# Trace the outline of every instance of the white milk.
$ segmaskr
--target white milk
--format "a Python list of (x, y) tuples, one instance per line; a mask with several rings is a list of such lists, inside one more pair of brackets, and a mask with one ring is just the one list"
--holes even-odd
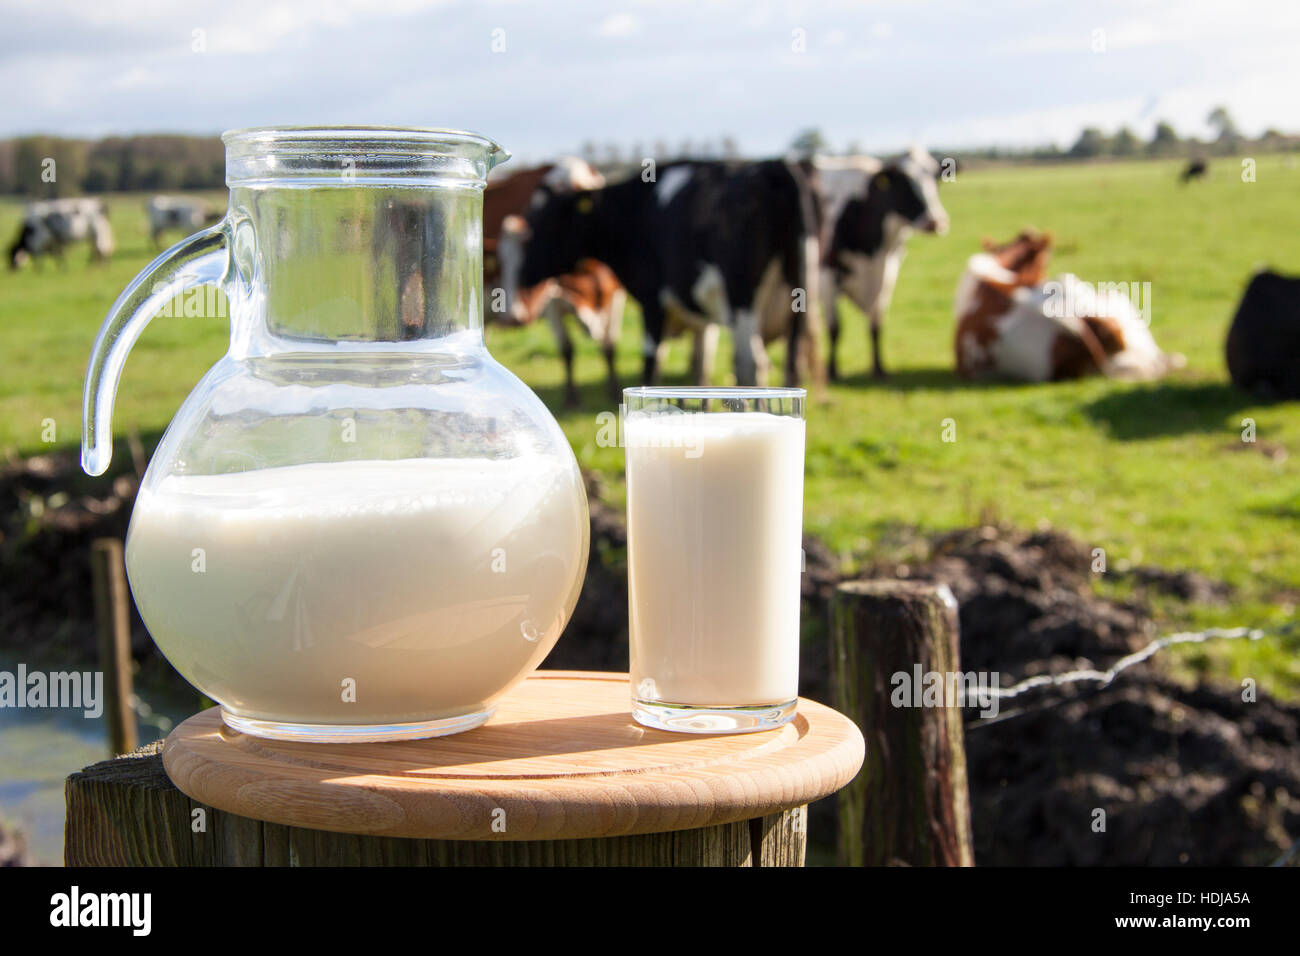
[(634, 695), (642, 699), (706, 707), (784, 703), (797, 698), (798, 680), (804, 423), (801, 419), (754, 412), (651, 415), (633, 412), (625, 421), (627, 488), (631, 677)]
[[(425, 721), (479, 711), (539, 664), (557, 640), (585, 573), (588, 519), (572, 486), (580, 480), (577, 470), (526, 458), (507, 460), (407, 460), (316, 463), (213, 476), (170, 476), (138, 497), (127, 541), (127, 566), (135, 601), (157, 645), (180, 673), (235, 715), (283, 722), (374, 724)], [(346, 678), (355, 681), (355, 703), (343, 701)]]

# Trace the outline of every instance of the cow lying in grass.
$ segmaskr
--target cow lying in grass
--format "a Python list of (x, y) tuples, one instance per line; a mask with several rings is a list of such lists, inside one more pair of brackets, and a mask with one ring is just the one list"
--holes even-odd
[(1057, 381), (1098, 373), (1117, 378), (1155, 379), (1186, 363), (1181, 355), (1166, 354), (1156, 345), (1145, 320), (1126, 293), (1110, 285), (1101, 292), (1069, 273), (1044, 282), (1052, 241), (1050, 234), (1027, 230), (1002, 246), (985, 239), (985, 251), (971, 257), (956, 293), (956, 367), (963, 377), (1001, 376), (1030, 382)]

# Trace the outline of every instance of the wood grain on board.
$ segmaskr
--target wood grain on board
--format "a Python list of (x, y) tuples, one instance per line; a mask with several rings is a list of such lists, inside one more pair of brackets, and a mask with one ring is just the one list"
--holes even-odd
[(378, 836), (467, 841), (575, 840), (704, 828), (776, 815), (835, 792), (853, 778), (863, 761), (863, 739), (854, 723), (825, 705), (800, 699), (797, 718), (782, 728), (758, 733), (729, 735), (677, 734), (643, 727), (630, 719), (627, 674), (539, 671), (502, 699), (492, 720), (482, 728), (449, 737), (379, 744), (309, 744), (264, 740), (227, 729), (215, 708), (191, 717), (173, 731), (162, 749), (167, 775), (191, 800), (239, 816), (296, 828)]

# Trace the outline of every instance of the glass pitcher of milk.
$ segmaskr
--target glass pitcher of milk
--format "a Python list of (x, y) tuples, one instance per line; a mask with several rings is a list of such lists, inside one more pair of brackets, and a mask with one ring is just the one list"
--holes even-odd
[(308, 741), (375, 741), (433, 736), (470, 729), (488, 720), (496, 700), (535, 669), (557, 641), (577, 600), (588, 557), (589, 520), (584, 486), (573, 454), (556, 421), (533, 392), (487, 353), (482, 330), (482, 195), (487, 172), (508, 155), (492, 141), (466, 132), (391, 128), (247, 129), (225, 134), (229, 209), (222, 222), (175, 245), (138, 275), (113, 305), (93, 347), (85, 388), (82, 465), (93, 476), (110, 464), (114, 394), (129, 350), (154, 315), (177, 295), (202, 283), (222, 287), (230, 304), (231, 349), (198, 383), (166, 430), (141, 483), (126, 542), (127, 573), (139, 612), (160, 650), (184, 677), (220, 704), (227, 725), (253, 735)]

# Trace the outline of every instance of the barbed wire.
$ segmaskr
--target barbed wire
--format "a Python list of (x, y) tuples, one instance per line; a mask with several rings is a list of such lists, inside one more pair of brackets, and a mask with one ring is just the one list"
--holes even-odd
[[(1135, 652), (1120, 658), (1104, 671), (1085, 667), (1061, 674), (1037, 675), (1006, 687), (985, 688), (975, 696), (996, 697), (1001, 701), (1043, 689), (1064, 687), (1068, 684), (1093, 683), (1097, 692), (1109, 687), (1124, 672), (1175, 644), (1201, 644), (1211, 640), (1260, 640), (1266, 637), (1284, 637), (1300, 632), (1300, 622), (1293, 621), (1271, 627), (1210, 627), (1203, 631), (1183, 631), (1160, 637)], [(1035, 706), (1027, 706), (988, 718), (978, 717), (964, 723), (966, 732), (1028, 714), (1040, 713), (1073, 698), (1062, 696)], [(1294, 866), (1300, 855), (1300, 839), (1296, 839), (1270, 866)], [(970, 700), (966, 706), (979, 706)]]
[(1232, 628), (1214, 628), (1196, 632), (1181, 632), (1154, 639), (1140, 650), (1121, 658), (1105, 671), (1093, 669), (1080, 669), (1053, 675), (1040, 675), (1028, 678), (1006, 688), (992, 688), (988, 692), (1002, 699), (1014, 698), (1034, 689), (1083, 681), (1095, 681), (1102, 687), (1108, 686), (1123, 671), (1148, 659), (1164, 648), (1177, 644), (1198, 643), (1213, 639), (1242, 639), (1257, 640), (1263, 638), (1268, 633), (1264, 628), (1246, 627)]
[[(1025, 679), (1007, 688), (985, 688), (981, 695), (1002, 700), (1015, 698), (1034, 690), (1059, 687), (1080, 682), (1096, 683), (1096, 690), (1102, 690), (1111, 685), (1122, 672), (1152, 657), (1161, 650), (1173, 645), (1201, 643), (1211, 640), (1259, 640), (1265, 637), (1283, 637), (1300, 632), (1300, 621), (1268, 627), (1211, 628), (1201, 631), (1175, 633), (1155, 639), (1139, 650), (1119, 659), (1107, 670), (1084, 668), (1053, 675), (1039, 675)], [(976, 718), (965, 723), (966, 732), (1016, 717), (1049, 709), (1071, 698), (1059, 697), (1039, 706), (1025, 707), (990, 718)], [(1300, 855), (1300, 838), (1270, 864), (1271, 868), (1292, 866)]]
[[(1097, 685), (1095, 689), (1101, 690), (1111, 685), (1122, 672), (1147, 660), (1163, 649), (1173, 645), (1200, 643), (1211, 640), (1258, 640), (1267, 636), (1283, 637), (1300, 631), (1300, 622), (1289, 622), (1285, 624), (1268, 627), (1209, 628), (1202, 631), (1181, 632), (1156, 638), (1141, 649), (1121, 658), (1106, 670), (1083, 668), (1052, 675), (1036, 675), (1005, 688), (983, 688), (973, 696), (986, 699), (995, 697), (1000, 701), (1016, 698), (1032, 691), (1059, 688), (1069, 684), (1089, 682)], [(1023, 708), (990, 718), (976, 718), (965, 723), (966, 730), (992, 725), (1017, 716), (1040, 711), (1059, 704), (1068, 698), (1058, 698), (1040, 706)], [(967, 706), (978, 706), (977, 702), (968, 701)]]

